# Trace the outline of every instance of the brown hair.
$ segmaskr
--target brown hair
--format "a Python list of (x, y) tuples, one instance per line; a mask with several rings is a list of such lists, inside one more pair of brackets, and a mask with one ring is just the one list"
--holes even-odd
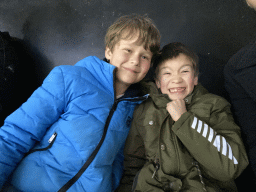
[(156, 79), (159, 72), (159, 68), (160, 64), (161, 64), (167, 60), (174, 58), (175, 58), (180, 54), (184, 54), (190, 58), (192, 62), (194, 71), (195, 71), (195, 76), (198, 76), (199, 72), (199, 58), (195, 52), (190, 49), (185, 45), (179, 42), (172, 42), (174, 43), (170, 43), (164, 46), (159, 53), (152, 58), (153, 68), (155, 72), (155, 77)]
[(121, 39), (131, 39), (138, 31), (139, 35), (139, 43), (144, 44), (144, 49), (149, 50), (154, 54), (158, 52), (160, 47), (160, 33), (158, 29), (156, 27), (151, 19), (146, 15), (130, 14), (132, 15), (126, 15), (119, 18), (109, 27), (105, 36), (105, 46), (109, 48), (112, 52), (114, 47)]

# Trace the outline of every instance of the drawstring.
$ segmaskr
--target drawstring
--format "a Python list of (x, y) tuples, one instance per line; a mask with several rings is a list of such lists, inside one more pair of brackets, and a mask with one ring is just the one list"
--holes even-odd
[(203, 182), (203, 177), (200, 169), (197, 161), (194, 161), (193, 163), (197, 169), (200, 179), (201, 182), (203, 186), (203, 190), (207, 192), (204, 181)]

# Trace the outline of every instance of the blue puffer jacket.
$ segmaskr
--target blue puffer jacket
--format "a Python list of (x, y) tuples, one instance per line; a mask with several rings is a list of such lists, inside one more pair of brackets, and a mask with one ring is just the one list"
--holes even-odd
[[(74, 66), (58, 66), (53, 69), (43, 83), (24, 104), (8, 117), (0, 130), (0, 189), (9, 175), (14, 171), (11, 180), (11, 184), (20, 190), (28, 192), (31, 191), (57, 191), (71, 179), (80, 169), (94, 150), (102, 137), (105, 124), (113, 105), (118, 102), (117, 107), (110, 121), (105, 139), (98, 153), (93, 161), (82, 175), (68, 191), (82, 191), (91, 192), (106, 191), (104, 192), (113, 191), (117, 186), (122, 175), (123, 147), (129, 130), (132, 117), (135, 106), (147, 97), (125, 97), (118, 100), (114, 100), (113, 75), (115, 67), (95, 57), (87, 57), (79, 62)], [(32, 149), (40, 149), (28, 155), (23, 156)]]

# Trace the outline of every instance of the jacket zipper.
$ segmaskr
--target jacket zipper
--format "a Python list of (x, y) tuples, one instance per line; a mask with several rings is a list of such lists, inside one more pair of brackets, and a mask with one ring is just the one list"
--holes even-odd
[(104, 127), (103, 135), (102, 136), (100, 141), (93, 152), (82, 167), (77, 173), (74, 177), (73, 177), (62, 187), (57, 191), (60, 192), (66, 192), (81, 176), (86, 170), (94, 159), (98, 152), (106, 136), (109, 125), (109, 124), (116, 109), (118, 104), (122, 99), (121, 98), (119, 99), (115, 100), (113, 105), (107, 118), (106, 123)]
[(23, 158), (24, 158), (30, 154), (38, 151), (45, 151), (51, 148), (56, 139), (57, 135), (57, 134), (55, 131), (54, 133), (50, 138), (48, 141), (49, 145), (47, 147), (43, 148), (35, 149), (31, 150), (27, 153), (25, 155)]
[(106, 123), (104, 127), (104, 131), (102, 137), (100, 141), (91, 155), (87, 160), (85, 163), (75, 176), (68, 181), (62, 188), (57, 191), (59, 192), (66, 192), (80, 177), (85, 171), (94, 159), (98, 152), (100, 148), (103, 143), (104, 140), (107, 133), (108, 128), (113, 115), (116, 109), (119, 102), (124, 100), (139, 101), (143, 99), (143, 98), (145, 99), (149, 96), (147, 95), (143, 96), (142, 96), (135, 99), (123, 98), (116, 99), (115, 98), (114, 103), (107, 118)]

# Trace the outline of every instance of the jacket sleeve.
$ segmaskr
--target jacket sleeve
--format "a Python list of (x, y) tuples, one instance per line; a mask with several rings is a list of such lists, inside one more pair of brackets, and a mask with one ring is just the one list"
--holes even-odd
[(116, 191), (117, 192), (129, 192), (132, 190), (132, 186), (133, 182), (135, 176), (141, 168), (142, 168), (146, 161), (145, 153), (145, 149), (143, 140), (137, 128), (137, 124), (136, 122), (140, 120), (138, 119), (141, 115), (141, 110), (137, 110), (142, 108), (137, 108), (134, 113), (134, 117), (132, 123), (130, 131), (126, 140), (124, 151), (124, 172), (119, 186)]
[[(245, 99), (247, 95), (248, 96), (253, 99), (254, 102), (256, 102), (256, 91), (255, 87), (256, 75), (255, 76), (256, 68), (256, 41), (252, 42), (251, 42), (236, 53), (228, 62), (224, 69), (225, 81), (226, 85), (225, 86), (230, 95), (231, 95), (231, 99), (240, 98), (242, 95)], [(246, 92), (246, 95), (241, 94), (237, 94), (237, 89), (242, 90)]]
[[(230, 109), (230, 105), (225, 99), (217, 99), (216, 103), (207, 107), (211, 106), (211, 110), (207, 114), (207, 110), (203, 110), (205, 106), (199, 106), (198, 113), (198, 116), (197, 115), (192, 112), (185, 112), (178, 121), (174, 123), (173, 130), (174, 132), (195, 159), (207, 174), (217, 180), (225, 181), (237, 178), (248, 164), (248, 161), (246, 153), (240, 134), (240, 129), (234, 122)], [(202, 118), (197, 117), (202, 115), (200, 113), (204, 113)]]
[(41, 87), (34, 91), (30, 98), (24, 103), (15, 111), (5, 119), (5, 123), (0, 129), (0, 190), (7, 178), (12, 172), (27, 152), (34, 146), (35, 142), (40, 141), (44, 135), (48, 127), (55, 122), (63, 111), (64, 107), (64, 84), (62, 72), (60, 67), (57, 67), (51, 71), (51, 72), (44, 81)]

